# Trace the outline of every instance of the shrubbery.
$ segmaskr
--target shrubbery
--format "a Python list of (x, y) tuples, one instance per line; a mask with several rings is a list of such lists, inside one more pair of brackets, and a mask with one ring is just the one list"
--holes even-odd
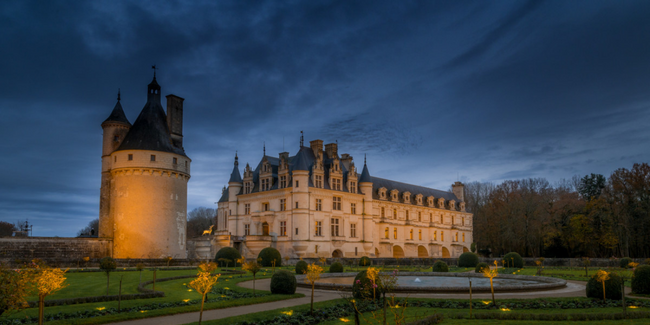
[(113, 258), (109, 257), (105, 257), (100, 260), (100, 269), (104, 271), (105, 272), (109, 272), (116, 269), (117, 265), (115, 260)]
[(271, 267), (273, 266), (273, 262), (275, 259), (275, 267), (277, 267), (281, 266), (281, 256), (280, 252), (276, 249), (271, 247), (266, 247), (268, 248), (265, 248), (260, 252), (258, 256), (258, 260), (261, 259), (260, 264), (264, 267)]
[(476, 267), (479, 262), (479, 259), (477, 254), (470, 252), (466, 252), (462, 254), (461, 254), (458, 261), (458, 266), (461, 267)]
[[(617, 300), (621, 300), (622, 298), (621, 288), (622, 284), (622, 278), (616, 274), (610, 273), (609, 276), (609, 280), (605, 280), (605, 295), (606, 299)], [(590, 298), (603, 299), (603, 283), (597, 280), (596, 273), (590, 279), (587, 284), (586, 289), (586, 295)]]
[(650, 265), (641, 265), (636, 268), (634, 272), (634, 276), (631, 283), (632, 291), (638, 294), (650, 294)]
[(624, 257), (619, 260), (620, 267), (625, 269), (630, 268), (629, 264), (634, 261), (630, 258), (628, 257)]
[(438, 260), (433, 265), (432, 273), (433, 272), (448, 272), (449, 270), (448, 266), (444, 261)]
[(342, 273), (344, 269), (343, 270), (343, 265), (339, 262), (335, 262), (330, 266), (329, 271), (329, 273)]
[(297, 286), (297, 282), (295, 276), (288, 271), (284, 270), (280, 270), (274, 274), (271, 279), (271, 283), (270, 287), (272, 294), (294, 294)]
[(475, 273), (483, 273), (483, 269), (489, 269), (489, 267), (487, 263), (484, 263), (482, 262), (477, 264), (475, 269)]
[(296, 263), (295, 272), (297, 274), (305, 274), (307, 271), (308, 265), (305, 261), (301, 260), (300, 260)]
[(504, 266), (506, 267), (523, 268), (524, 265), (522, 257), (517, 253), (515, 252), (509, 252), (511, 253), (507, 253), (504, 257), (505, 262)]
[(363, 256), (359, 261), (359, 266), (368, 266), (372, 265), (372, 261), (369, 257), (365, 256)]
[(373, 285), (372, 281), (367, 277), (367, 270), (359, 272), (355, 278), (352, 289), (353, 293), (353, 297), (357, 299), (373, 299), (373, 293), (375, 294), (374, 299), (379, 299), (381, 295), (379, 289), (380, 281), (378, 278), (376, 281), (377, 288), (373, 291), (372, 285)]
[(216, 253), (214, 261), (219, 264), (223, 264), (218, 260), (222, 258), (227, 259), (231, 261), (235, 267), (237, 266), (237, 262), (236, 261), (241, 258), (241, 255), (239, 251), (233, 247), (223, 247)]

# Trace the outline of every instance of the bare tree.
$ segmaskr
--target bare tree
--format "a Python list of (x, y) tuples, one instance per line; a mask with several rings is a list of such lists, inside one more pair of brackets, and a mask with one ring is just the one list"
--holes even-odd
[(209, 229), (215, 222), (216, 210), (214, 209), (203, 207), (199, 207), (194, 209), (188, 213), (187, 230), (187, 238), (192, 238), (197, 237), (202, 235), (203, 231)]
[(98, 233), (99, 223), (99, 219), (97, 218), (89, 222), (87, 226), (81, 229), (77, 232), (77, 236), (86, 235), (97, 235)]

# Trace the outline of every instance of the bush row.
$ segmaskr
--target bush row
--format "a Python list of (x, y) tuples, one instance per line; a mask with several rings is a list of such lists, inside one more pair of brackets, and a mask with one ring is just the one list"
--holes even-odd
[[(644, 311), (639, 312), (621, 313), (572, 313), (550, 314), (540, 313), (531, 314), (521, 313), (509, 313), (505, 312), (501, 313), (477, 313), (473, 315), (474, 319), (512, 320), (523, 320), (546, 321), (588, 321), (611, 320), (636, 319), (650, 318), (650, 312)], [(453, 319), (463, 319), (467, 318), (467, 315), (463, 314), (453, 314), (448, 316)]]

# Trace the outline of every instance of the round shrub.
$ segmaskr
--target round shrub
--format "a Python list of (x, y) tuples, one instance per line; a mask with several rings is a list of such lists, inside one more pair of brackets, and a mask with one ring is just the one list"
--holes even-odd
[(636, 268), (634, 272), (634, 276), (631, 283), (632, 289), (633, 292), (639, 294), (650, 294), (650, 265), (641, 265)]
[(284, 270), (279, 270), (272, 276), (271, 280), (270, 289), (273, 294), (294, 294), (296, 290), (297, 285), (297, 281), (294, 275), (288, 271)]
[(487, 263), (486, 263), (480, 262), (482, 263), (478, 263), (475, 268), (475, 273), (483, 273), (483, 269), (489, 269), (489, 267)]
[(296, 264), (295, 271), (296, 274), (306, 274), (308, 268), (308, 264), (304, 261), (303, 260), (299, 260)]
[(518, 253), (514, 252), (509, 252), (511, 253), (507, 253), (504, 257), (505, 263), (505, 267), (523, 268), (523, 260), (521, 256)]
[(330, 266), (329, 271), (329, 273), (342, 273), (343, 271), (343, 265), (339, 262), (335, 262)]
[(109, 272), (115, 270), (117, 266), (116, 262), (113, 258), (109, 257), (105, 257), (100, 260), (100, 269), (106, 272)]
[[(353, 297), (357, 299), (380, 299), (381, 296), (379, 288), (380, 281), (378, 278), (376, 281), (377, 288), (373, 292), (372, 282), (367, 276), (367, 270), (359, 272), (355, 278), (352, 289), (353, 293)], [(372, 296), (374, 292), (374, 297)]]
[(261, 259), (261, 260), (260, 264), (264, 267), (272, 267), (273, 265), (273, 260), (275, 260), (275, 266), (277, 267), (281, 266), (281, 256), (280, 252), (276, 249), (271, 247), (266, 247), (268, 248), (265, 248), (260, 252), (258, 256), (258, 260)]
[(634, 261), (630, 258), (628, 257), (624, 257), (619, 260), (620, 266), (620, 267), (626, 269), (631, 267), (628, 265)]
[(432, 272), (447, 272), (449, 271), (448, 266), (444, 261), (438, 260), (433, 264), (433, 267)]
[(372, 261), (369, 257), (365, 256), (363, 256), (359, 261), (359, 266), (368, 266), (372, 265)]
[(476, 267), (476, 266), (479, 262), (479, 258), (477, 254), (470, 252), (466, 252), (462, 254), (461, 254), (458, 261), (458, 266), (461, 267)]
[[(621, 277), (615, 274), (611, 273), (609, 275), (610, 279), (605, 281), (605, 295), (606, 299), (617, 300), (621, 300), (622, 296), (621, 289), (622, 281)], [(590, 298), (603, 299), (603, 286), (601, 282), (597, 280), (595, 273), (588, 282), (586, 288), (586, 295)]]
[(237, 266), (237, 262), (236, 261), (241, 258), (241, 255), (239, 251), (233, 247), (223, 247), (216, 253), (214, 261), (218, 264), (224, 264), (218, 259), (222, 259), (220, 258), (231, 260), (230, 265)]

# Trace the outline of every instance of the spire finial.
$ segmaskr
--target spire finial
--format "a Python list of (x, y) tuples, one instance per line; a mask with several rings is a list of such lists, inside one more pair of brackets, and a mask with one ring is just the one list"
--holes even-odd
[(235, 164), (234, 162), (235, 166), (238, 166), (238, 157), (237, 152), (236, 150), (235, 160)]
[(265, 142), (263, 142), (263, 155), (266, 156), (265, 147)]
[(366, 154), (364, 154), (364, 165), (366, 165)]
[(152, 65), (152, 69), (154, 70), (154, 74), (153, 78), (156, 79), (156, 68), (157, 70), (156, 65)]
[(121, 99), (120, 87), (119, 89), (118, 87), (118, 93), (117, 100), (120, 101)]
[(299, 131), (301, 132), (300, 145), (300, 147), (302, 147), (304, 143), (304, 136), (303, 131)]

